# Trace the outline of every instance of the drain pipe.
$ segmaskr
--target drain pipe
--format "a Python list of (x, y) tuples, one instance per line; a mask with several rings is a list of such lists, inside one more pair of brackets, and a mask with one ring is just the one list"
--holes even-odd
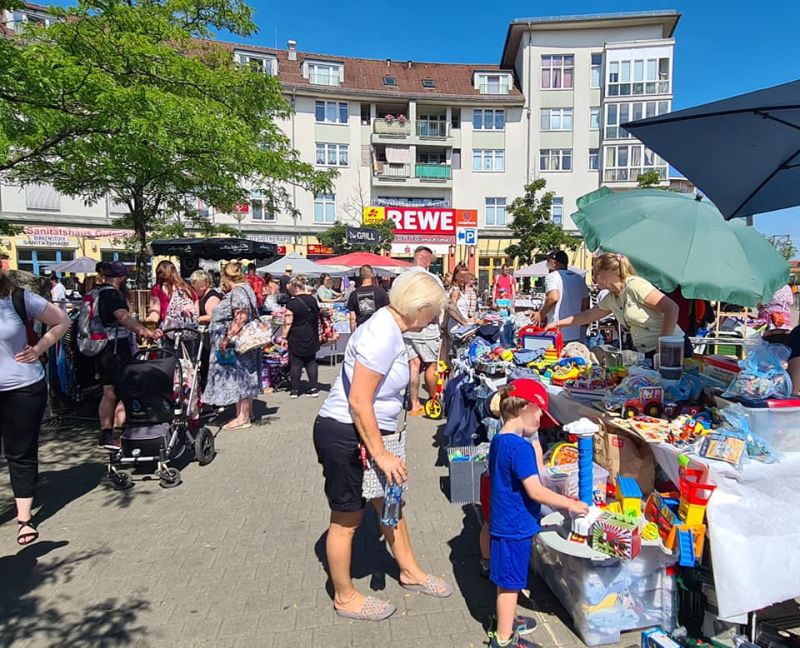
[(531, 180), (531, 93), (531, 76), (532, 72), (531, 65), (531, 31), (531, 22), (527, 23), (528, 29), (526, 36), (527, 42), (526, 46), (527, 50), (527, 72), (526, 76), (527, 90), (525, 99), (526, 103), (527, 129), (526, 148), (526, 185), (530, 184)]

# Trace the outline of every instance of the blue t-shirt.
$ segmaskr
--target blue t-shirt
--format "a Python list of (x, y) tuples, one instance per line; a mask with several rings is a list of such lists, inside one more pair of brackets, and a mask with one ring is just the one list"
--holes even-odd
[(499, 433), (492, 438), (489, 454), (489, 473), (491, 477), (491, 501), (490, 536), (509, 539), (523, 539), (532, 537), (540, 531), (540, 515), (541, 505), (527, 496), (522, 481), (538, 473), (535, 451), (529, 440), (513, 433)]
[[(20, 363), (16, 361), (15, 356), (24, 349), (27, 343), (27, 333), (23, 322), (14, 308), (11, 296), (0, 298), (0, 392), (18, 389), (31, 385), (44, 378), (44, 369), (38, 360), (32, 363)], [(24, 303), (29, 320), (36, 318), (46, 309), (48, 302), (38, 295), (25, 290), (24, 295)]]

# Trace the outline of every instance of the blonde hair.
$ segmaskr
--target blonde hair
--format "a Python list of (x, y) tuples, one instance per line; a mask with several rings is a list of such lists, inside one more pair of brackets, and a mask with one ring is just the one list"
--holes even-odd
[(530, 402), (517, 396), (513, 396), (514, 387), (511, 385), (504, 385), (498, 391), (500, 396), (499, 409), (501, 417), (506, 421), (517, 417)]
[(224, 286), (232, 287), (238, 284), (244, 283), (246, 279), (243, 272), (242, 264), (237, 261), (231, 261), (222, 268), (220, 284)]
[(421, 310), (427, 308), (433, 308), (437, 314), (442, 311), (447, 301), (446, 293), (436, 277), (426, 271), (417, 270), (404, 272), (394, 281), (390, 294), (390, 305), (403, 317), (410, 320), (415, 319)]
[(202, 269), (198, 269), (191, 274), (190, 279), (190, 283), (199, 282), (205, 282), (209, 286), (213, 285), (212, 279), (207, 271)]
[(618, 274), (623, 281), (632, 276), (636, 275), (635, 270), (626, 256), (620, 254), (610, 253), (604, 253), (595, 258), (593, 265), (595, 271), (606, 271)]
[(309, 291), (309, 282), (306, 276), (301, 274), (295, 276), (289, 281), (288, 285), (299, 291)]

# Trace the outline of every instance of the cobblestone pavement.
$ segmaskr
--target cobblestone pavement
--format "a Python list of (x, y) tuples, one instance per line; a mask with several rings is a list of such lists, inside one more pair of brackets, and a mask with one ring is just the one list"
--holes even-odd
[[(5, 465), (0, 466), (0, 646), (229, 646), (278, 647), (303, 646), (459, 647), (478, 646), (486, 642), (484, 625), (493, 609), (493, 589), (478, 576), (478, 520), (471, 508), (450, 504), (443, 492), (447, 471), (436, 443), (436, 424), (411, 418), (408, 451), (412, 477), (406, 510), (415, 550), (423, 567), (455, 584), (454, 596), (441, 601), (402, 590), (397, 583), (397, 571), (370, 515), (356, 537), (353, 570), (362, 592), (372, 591), (398, 605), (398, 613), (386, 622), (374, 624), (337, 619), (333, 613), (324, 560), (324, 538), (328, 517), (321, 472), (312, 449), (311, 424), (321, 402), (305, 396), (292, 402), (284, 392), (263, 397), (257, 408), (261, 423), (246, 431), (218, 432), (218, 457), (206, 468), (193, 463), (184, 470), (182, 486), (163, 491), (156, 481), (140, 481), (130, 491), (116, 492), (104, 480), (103, 456), (95, 448), (91, 421), (60, 418), (44, 431), (38, 516), (42, 539), (22, 550), (14, 542), (16, 527)], [(533, 637), (542, 647), (580, 645), (563, 610), (535, 578), (531, 583), (540, 627)], [(322, 380), (332, 382), (336, 370), (322, 366)], [(624, 644), (636, 644), (638, 635), (630, 634)]]

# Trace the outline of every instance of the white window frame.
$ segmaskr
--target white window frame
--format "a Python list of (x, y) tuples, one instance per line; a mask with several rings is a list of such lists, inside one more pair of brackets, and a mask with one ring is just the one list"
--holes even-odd
[(601, 108), (598, 106), (594, 107), (590, 107), (589, 124), (589, 129), (593, 131), (600, 129), (600, 121)]
[[(475, 75), (475, 88), (480, 94), (497, 95), (506, 95), (510, 93), (513, 83), (511, 75), (507, 73), (480, 73)], [(492, 91), (493, 87), (496, 82), (496, 91)]]
[(603, 136), (604, 140), (627, 139), (633, 139), (632, 135), (620, 127), (621, 123), (665, 114), (671, 111), (671, 100), (649, 100), (647, 101), (621, 102), (610, 102), (605, 104), (605, 112), (603, 120)]
[[(340, 124), (344, 125), (348, 124), (350, 115), (349, 106), (348, 102), (343, 102), (320, 100), (315, 100), (315, 123)], [(323, 108), (323, 120), (318, 119), (317, 111), (321, 104)], [(346, 113), (346, 121), (341, 120), (343, 106)], [(331, 114), (335, 114), (335, 120), (330, 120), (329, 118)]]
[[(590, 74), (590, 88), (597, 89), (601, 87), (603, 79), (602, 70), (602, 53), (592, 53), (590, 56), (591, 65)], [(595, 62), (595, 57), (599, 57), (599, 62)]]
[(329, 143), (317, 142), (315, 149), (315, 165), (319, 166), (334, 167), (349, 167), (349, 144)]
[[(540, 149), (539, 154), (539, 162), (540, 172), (547, 173), (567, 173), (572, 171), (574, 167), (572, 157), (572, 148), (554, 148), (552, 149)], [(567, 159), (569, 162), (569, 168), (563, 168)], [(546, 157), (548, 161), (547, 164), (543, 164), (543, 159)]]
[(504, 197), (485, 197), (485, 221), (487, 226), (491, 227), (506, 226), (507, 204), (507, 199)]
[(343, 65), (338, 63), (315, 61), (309, 61), (304, 64), (305, 77), (310, 81), (308, 82), (314, 85), (335, 86), (340, 86), (343, 81)]
[(550, 210), (550, 214), (552, 222), (560, 226), (563, 226), (563, 197), (553, 197), (552, 200)]
[[(540, 89), (545, 90), (572, 90), (574, 87), (575, 59), (574, 54), (568, 54), (542, 54), (540, 61)], [(571, 70), (569, 86), (565, 84), (565, 71)], [(549, 70), (549, 85), (545, 85), (545, 70)], [(555, 84), (556, 72), (559, 72), (559, 84)]]
[[(561, 108), (542, 108), (540, 115), (540, 128), (541, 132), (568, 132), (573, 130), (574, 122), (574, 112), (572, 107), (565, 107)], [(547, 122), (547, 128), (545, 128), (545, 122)]]
[(659, 56), (655, 58), (640, 58), (612, 61), (608, 63), (605, 78), (607, 97), (634, 97), (652, 95), (670, 94), (672, 90), (672, 58), (667, 56)]
[[(505, 109), (473, 109), (473, 130), (490, 131), (505, 131)], [(498, 117), (502, 123), (501, 127), (497, 127)], [(491, 127), (486, 126), (491, 121)], [(490, 120), (486, 118), (490, 116)]]
[[(277, 215), (270, 205), (267, 198), (261, 190), (251, 190), (250, 194), (251, 220), (261, 222), (275, 222), (277, 219)], [(261, 217), (256, 217), (257, 210), (261, 212)]]
[(262, 68), (263, 72), (269, 76), (277, 76), (277, 59), (272, 56), (242, 51), (235, 51), (234, 58), (237, 64), (242, 67), (256, 63), (260, 63)]
[(473, 149), (473, 156), (472, 168), (473, 172), (497, 173), (501, 173), (505, 171), (505, 149)]
[(639, 175), (653, 170), (658, 171), (663, 181), (667, 178), (668, 165), (665, 161), (641, 143), (622, 143), (603, 146), (603, 182), (636, 182)]
[[(335, 222), (336, 218), (336, 201), (335, 194), (331, 193), (315, 194), (314, 203), (314, 209), (313, 220), (314, 224), (331, 224)], [(319, 217), (318, 208), (321, 213), (321, 218)]]
[[(600, 161), (600, 149), (596, 148), (590, 148), (588, 152), (588, 167), (589, 171), (599, 171)], [(593, 156), (595, 165), (592, 167), (592, 160)]]

